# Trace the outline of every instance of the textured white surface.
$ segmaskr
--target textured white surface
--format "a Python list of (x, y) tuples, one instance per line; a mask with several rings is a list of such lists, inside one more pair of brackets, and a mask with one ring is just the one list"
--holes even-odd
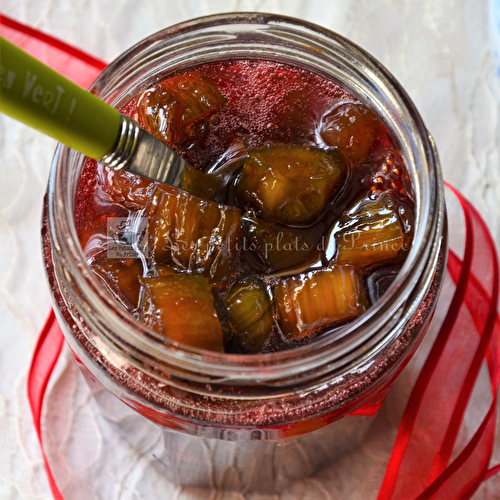
[[(107, 62), (149, 33), (181, 21), (209, 13), (252, 10), (297, 16), (341, 33), (371, 52), (401, 81), (420, 111), (438, 145), (445, 178), (470, 198), (486, 219), (498, 245), (500, 241), (500, 78), (496, 75), (489, 47), (487, 0), (455, 0), (254, 0), (2, 0), (0, 12), (55, 36)], [(50, 306), (40, 252), (39, 233), (41, 204), (55, 142), (0, 115), (0, 425), (0, 499), (51, 499), (27, 404), (26, 375), (36, 337)], [(329, 468), (316, 477), (293, 486), (279, 497), (260, 497), (173, 487), (154, 491), (161, 471), (147, 452), (151, 443), (141, 441), (142, 452), (135, 451), (117, 437), (98, 415), (88, 391), (67, 352), (59, 366), (46, 407), (44, 431), (55, 472), (67, 500), (115, 499), (240, 500), (247, 498), (294, 500), (343, 498), (368, 500), (376, 496), (390, 445), (387, 433), (403, 406), (397, 394), (405, 391), (407, 379), (403, 378), (380, 415), (363, 450), (344, 457), (335, 467)], [(478, 500), (500, 498), (500, 480), (494, 478), (474, 496)], [(468, 426), (473, 427), (482, 416), (471, 413)]]

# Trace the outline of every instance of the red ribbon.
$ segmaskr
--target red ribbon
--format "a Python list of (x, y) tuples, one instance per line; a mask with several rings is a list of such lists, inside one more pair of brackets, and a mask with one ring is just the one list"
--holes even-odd
[[(377, 500), (437, 500), (470, 499), (481, 483), (500, 471), (500, 464), (490, 469), (490, 460), (494, 444), (497, 407), (497, 392), (500, 381), (500, 318), (498, 314), (499, 282), (499, 263), (494, 243), (486, 225), (475, 208), (449, 185), (462, 206), (466, 228), (465, 250), (463, 260), (450, 250), (447, 270), (457, 288), (441, 329), (416, 383), (403, 416)], [(68, 45), (0, 15), (0, 34), (9, 39), (84, 87), (88, 87), (106, 64)], [(42, 404), (48, 382), (62, 347), (64, 337), (52, 311), (38, 339), (28, 377), (28, 397), (52, 492), (55, 500), (63, 500), (50, 469), (44, 450), (41, 429)], [(481, 368), (485, 361), (488, 369), (492, 398), (490, 407), (477, 430), (463, 450), (450, 462), (460, 428)], [(369, 410), (380, 406), (381, 401), (373, 401)]]
[(44, 397), (49, 380), (62, 348), (64, 337), (52, 310), (39, 336), (34, 352), (28, 376), (28, 398), (32, 414), (46, 469), (50, 487), (55, 500), (64, 500), (64, 499), (57, 486), (54, 478), (44, 449), (41, 428), (42, 408)]
[[(378, 500), (466, 499), (471, 497), (483, 480), (488, 477), (488, 468), (493, 448), (500, 369), (498, 348), (500, 319), (497, 311), (499, 292), (499, 263), (494, 243), (486, 225), (475, 208), (454, 189), (448, 185), (460, 202), (465, 217), (466, 235), (464, 258), (460, 259), (453, 251), (449, 252), (448, 271), (457, 287), (442, 327), (416, 383), (401, 422), (396, 440), (379, 495)], [(453, 462), (449, 464), (459, 430), (481, 367), (486, 358), (488, 365), (492, 396), (492, 403), (479, 428), (469, 443)]]

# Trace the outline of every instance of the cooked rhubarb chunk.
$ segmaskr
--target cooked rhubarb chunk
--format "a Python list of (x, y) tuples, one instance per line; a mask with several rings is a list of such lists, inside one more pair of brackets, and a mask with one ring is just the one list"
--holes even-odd
[(392, 194), (387, 192), (373, 199), (367, 198), (343, 215), (336, 226), (341, 230), (337, 233), (337, 242), (338, 248), (336, 262), (362, 266), (380, 263), (392, 260), (397, 257), (405, 242), (405, 235), (403, 226), (397, 213), (398, 207)]
[(162, 185), (158, 186), (152, 198), (148, 214), (149, 220), (148, 228), (150, 247), (155, 262), (202, 274), (212, 282), (224, 282), (229, 278), (238, 251), (237, 247), (240, 235), (241, 214), (237, 208), (217, 204), (213, 202), (206, 201), (174, 188)]
[(174, 275), (174, 274), (178, 274), (180, 273), (171, 267), (163, 265), (155, 265), (153, 269), (149, 272), (147, 277), (152, 278), (162, 278)]
[(343, 178), (344, 168), (342, 157), (338, 152), (327, 153), (323, 151), (310, 149), (298, 146), (275, 146), (270, 148), (250, 151), (246, 155), (243, 167), (236, 189), (237, 202), (241, 206), (254, 209), (261, 217), (288, 224), (307, 224), (317, 219), (324, 211), (333, 194), (340, 185)]
[(236, 176), (242, 165), (241, 158), (245, 153), (246, 149), (241, 142), (235, 141), (222, 155), (216, 162), (211, 165), (209, 172), (203, 172), (189, 165), (186, 166), (182, 174), (180, 187), (184, 190), (200, 198), (207, 200), (224, 202), (227, 198), (229, 188), (232, 187), (232, 181)]
[(207, 126), (207, 120), (213, 115), (225, 104), (226, 100), (212, 81), (194, 70), (185, 74), (170, 78), (158, 84), (152, 89), (143, 93), (138, 105), (139, 121), (152, 135), (169, 144), (180, 144), (186, 142), (195, 143), (206, 134)]
[(245, 243), (244, 248), (247, 259), (255, 269), (266, 274), (308, 267), (319, 260), (321, 256), (321, 245), (322, 233), (321, 228), (294, 228), (248, 216), (243, 218), (243, 224)]
[(223, 176), (215, 174), (207, 174), (198, 170), (190, 165), (187, 164), (182, 174), (181, 181), (181, 188), (191, 194), (205, 200), (212, 200), (217, 192)]
[(274, 287), (275, 301), (279, 317), (279, 322), (282, 332), (287, 339), (291, 341), (307, 338), (322, 332), (325, 328), (333, 327), (351, 321), (362, 313), (365, 307), (363, 294), (359, 277), (354, 268), (348, 265), (337, 265), (330, 268), (314, 271), (283, 279)]
[(174, 341), (197, 348), (223, 352), (222, 331), (214, 306), (212, 293), (207, 279), (201, 275), (178, 274), (168, 274), (170, 275), (151, 278), (141, 278), (144, 294), (142, 305), (142, 320), (149, 326)]
[(229, 318), (236, 331), (237, 335), (240, 336), (244, 344), (249, 347), (252, 352), (258, 352), (269, 337), (273, 324), (273, 318), (271, 300), (264, 284), (256, 279), (247, 279), (236, 283), (231, 289), (224, 302)]
[(140, 259), (129, 259), (101, 258), (91, 264), (91, 268), (104, 282), (110, 291), (117, 297), (129, 308), (135, 308), (138, 306), (140, 290), (140, 284), (139, 279), (143, 272), (142, 265)]
[(352, 163), (356, 164), (364, 160), (373, 148), (376, 142), (378, 137), (383, 135), (383, 128), (373, 113), (364, 106), (356, 103), (348, 102), (337, 106), (323, 117), (320, 134), (324, 142), (329, 146), (338, 148)]
[(149, 199), (156, 187), (157, 183), (144, 177), (121, 170), (113, 170), (99, 165), (99, 180), (103, 187), (104, 192), (113, 199), (128, 209), (132, 210), (136, 210), (145, 208), (149, 202)]

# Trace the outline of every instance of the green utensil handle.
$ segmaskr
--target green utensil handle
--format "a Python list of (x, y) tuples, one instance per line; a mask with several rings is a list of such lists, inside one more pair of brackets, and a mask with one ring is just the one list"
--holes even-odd
[(112, 151), (120, 133), (121, 117), (119, 112), (89, 92), (80, 87), (4, 39), (0, 36), (0, 111), (48, 135), (91, 158), (100, 159)]

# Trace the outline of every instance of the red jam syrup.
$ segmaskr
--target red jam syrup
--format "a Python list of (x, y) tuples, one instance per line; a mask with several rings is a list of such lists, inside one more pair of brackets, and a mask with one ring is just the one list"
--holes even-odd
[(335, 83), (308, 71), (278, 63), (250, 61), (225, 61), (205, 65), (170, 76), (131, 101), (123, 111), (138, 121), (143, 128), (178, 152), (191, 164), (182, 177), (182, 190), (159, 184), (125, 172), (111, 171), (88, 159), (81, 177), (76, 204), (76, 226), (89, 265), (120, 304), (148, 326), (179, 343), (210, 350), (237, 353), (269, 352), (301, 345), (358, 317), (385, 292), (407, 256), (413, 235), (414, 203), (411, 185), (401, 155), (382, 123), (368, 108)]

